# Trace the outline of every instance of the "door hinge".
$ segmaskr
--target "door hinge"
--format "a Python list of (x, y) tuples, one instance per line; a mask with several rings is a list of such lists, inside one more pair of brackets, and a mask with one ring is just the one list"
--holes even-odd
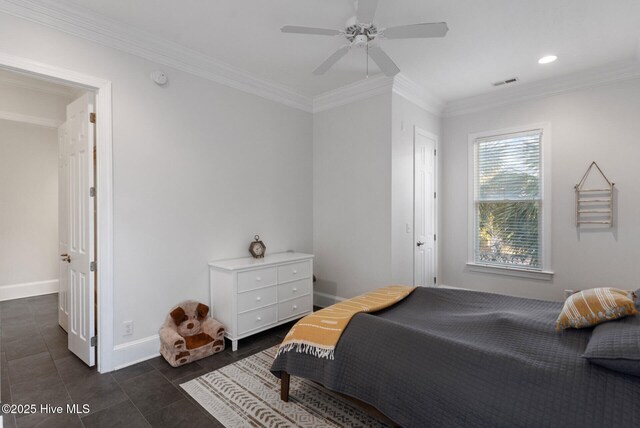
[(434, 286), (437, 282), (437, 280), (435, 276), (433, 279)]
[(436, 241), (436, 234), (434, 234), (434, 241)]
[(93, 347), (97, 346), (97, 336), (93, 336), (90, 340), (90, 345)]
[(436, 198), (436, 192), (434, 192), (434, 198)]
[(436, 156), (437, 152), (436, 148), (435, 150), (434, 148), (434, 156)]
[(96, 191), (95, 187), (90, 187), (89, 191), (90, 195), (90, 197), (95, 197), (96, 195)]
[(95, 272), (96, 270), (96, 263), (97, 262), (94, 261), (90, 262), (90, 270), (91, 272)]
[(89, 114), (89, 119), (90, 123), (91, 123), (95, 124), (96, 122), (96, 113), (93, 113), (93, 112)]

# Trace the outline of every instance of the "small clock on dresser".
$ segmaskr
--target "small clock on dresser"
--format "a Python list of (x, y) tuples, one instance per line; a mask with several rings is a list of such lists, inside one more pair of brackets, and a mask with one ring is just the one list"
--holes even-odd
[(259, 235), (255, 235), (254, 240), (250, 245), (249, 247), (249, 251), (251, 255), (255, 258), (263, 258), (265, 254), (266, 248), (265, 244), (261, 241)]

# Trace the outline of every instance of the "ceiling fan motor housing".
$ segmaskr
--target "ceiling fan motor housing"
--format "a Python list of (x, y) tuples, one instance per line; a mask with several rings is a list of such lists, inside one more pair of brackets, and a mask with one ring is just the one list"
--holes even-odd
[(354, 16), (354, 21), (348, 21), (345, 31), (345, 36), (349, 42), (352, 42), (355, 46), (359, 47), (363, 47), (369, 42), (373, 40), (378, 34), (378, 30), (376, 26), (372, 23), (368, 24), (357, 23)]

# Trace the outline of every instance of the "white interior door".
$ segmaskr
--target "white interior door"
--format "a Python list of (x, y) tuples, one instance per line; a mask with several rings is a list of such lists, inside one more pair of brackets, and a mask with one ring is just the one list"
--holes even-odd
[(95, 278), (91, 266), (94, 259), (94, 202), (89, 190), (94, 186), (94, 170), (93, 155), (95, 128), (89, 117), (94, 110), (93, 94), (86, 94), (67, 106), (67, 128), (69, 137), (68, 164), (68, 175), (69, 191), (68, 195), (69, 217), (69, 243), (68, 247), (69, 263), (69, 315), (68, 338), (69, 349), (89, 366), (95, 365), (95, 346), (91, 346), (91, 340), (95, 335), (95, 318), (94, 301)]
[(68, 295), (69, 275), (69, 207), (68, 196), (69, 192), (68, 167), (69, 138), (68, 137), (67, 124), (65, 123), (58, 128), (58, 144), (59, 166), (58, 177), (59, 181), (58, 188), (58, 216), (59, 252), (60, 256), (59, 267), (59, 278), (58, 313), (59, 325), (68, 332), (69, 305)]
[(435, 197), (435, 173), (436, 137), (415, 127), (414, 134), (414, 235), (415, 240), (414, 285), (429, 286), (435, 284)]

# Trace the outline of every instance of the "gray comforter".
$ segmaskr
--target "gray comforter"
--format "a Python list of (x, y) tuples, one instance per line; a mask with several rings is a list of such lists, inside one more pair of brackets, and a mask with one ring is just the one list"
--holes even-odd
[(328, 388), (357, 398), (374, 406), (403, 427), (640, 427), (640, 378), (625, 375), (591, 364), (582, 356), (593, 329), (569, 330), (559, 333), (554, 330), (554, 322), (562, 307), (560, 303), (453, 289), (419, 288), (405, 300), (390, 308), (374, 314), (359, 314), (354, 317), (337, 344), (333, 361), (294, 352), (284, 353), (275, 360), (271, 370), (278, 376), (283, 371), (319, 382)]

